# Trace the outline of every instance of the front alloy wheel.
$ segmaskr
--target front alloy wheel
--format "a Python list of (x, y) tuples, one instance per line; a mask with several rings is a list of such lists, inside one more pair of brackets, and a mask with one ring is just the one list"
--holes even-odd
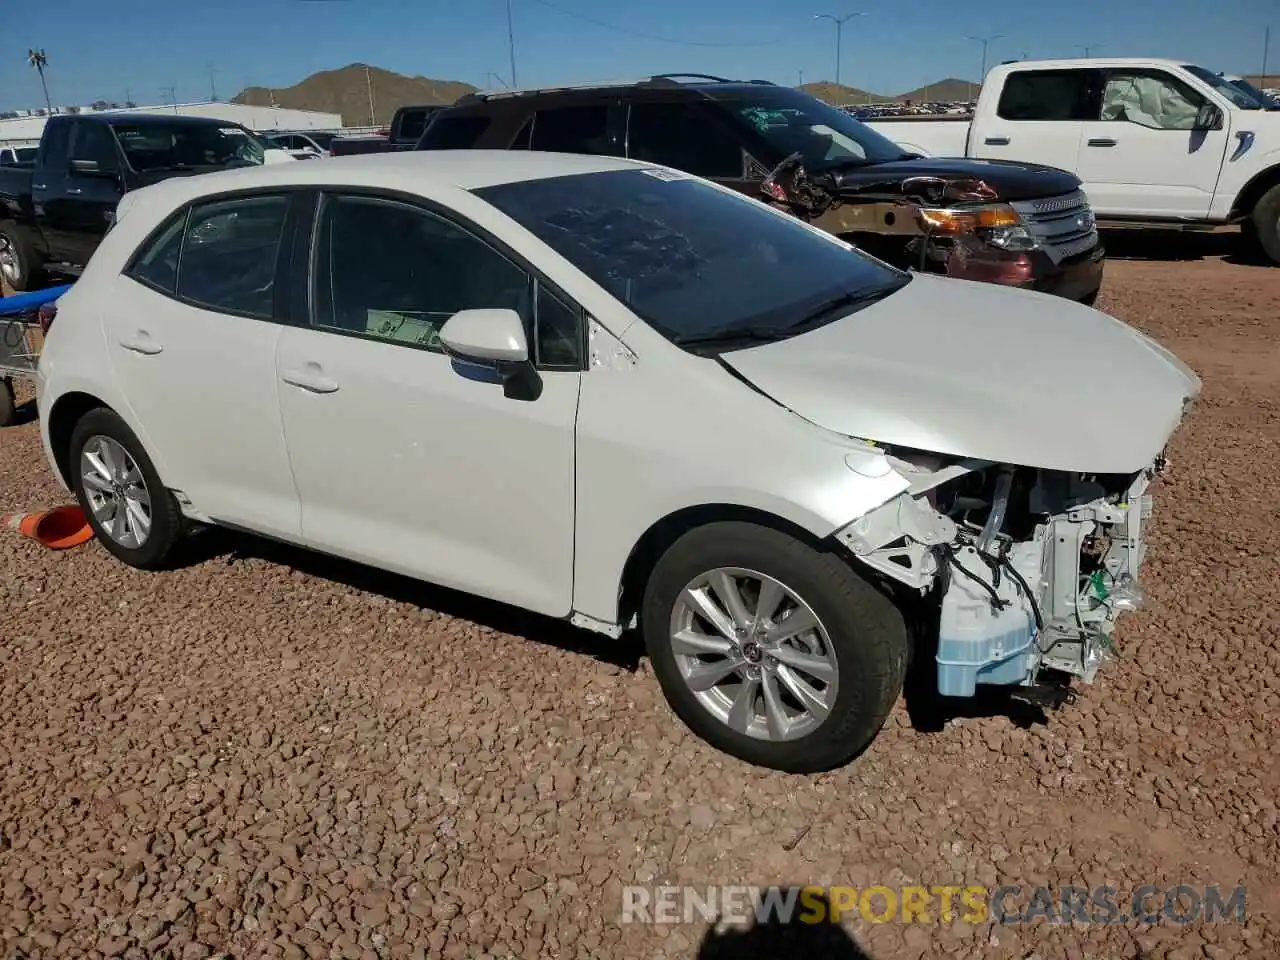
[(653, 670), (673, 711), (704, 741), (740, 759), (777, 770), (808, 774), (848, 762), (876, 736), (901, 690), (907, 664), (908, 638), (902, 614), (888, 592), (858, 574), (851, 560), (832, 544), (810, 542), (771, 526), (736, 520), (709, 523), (684, 532), (658, 559), (648, 579), (640, 611), (640, 622)]
[(813, 732), (827, 718), (838, 694), (839, 669), (835, 652), (826, 630), (808, 603), (794, 590), (771, 576), (741, 568), (718, 568), (694, 578), (681, 593), (671, 613), (670, 641), (683, 681), (705, 709), (736, 732), (754, 738), (776, 741), (795, 740)]

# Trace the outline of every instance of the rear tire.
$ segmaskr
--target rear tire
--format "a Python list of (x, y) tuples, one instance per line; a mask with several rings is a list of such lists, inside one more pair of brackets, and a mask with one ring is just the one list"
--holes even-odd
[(68, 464), (74, 492), (101, 545), (124, 564), (141, 569), (162, 569), (170, 552), (183, 534), (184, 522), (174, 497), (161, 481), (147, 453), (128, 425), (113, 411), (102, 406), (83, 415), (72, 432)]
[(6, 427), (12, 425), (16, 418), (16, 402), (12, 382), (9, 378), (0, 378), (0, 427)]
[(1246, 244), (1250, 245), (1272, 265), (1280, 265), (1280, 183), (1268, 190), (1256, 203), (1247, 222), (1242, 227), (1243, 238)]
[[(746, 522), (718, 522), (694, 529), (677, 540), (658, 561), (646, 587), (640, 621), (651, 663), (670, 706), (694, 733), (713, 746), (746, 762), (786, 772), (812, 773), (843, 765), (867, 746), (882, 727), (903, 686), (910, 649), (903, 614), (888, 595), (856, 573), (848, 561), (833, 552), (822, 552), (781, 531)], [(734, 630), (730, 621), (697, 613), (709, 597), (732, 618), (734, 603), (719, 599), (729, 583), (740, 586), (738, 615), (748, 626)], [(756, 618), (765, 590), (780, 598), (774, 610)], [(812, 619), (816, 626), (779, 640), (795, 624)], [(719, 674), (724, 677), (707, 687), (707, 677)], [(741, 669), (724, 669), (737, 662)]]
[(23, 230), (13, 220), (0, 221), (0, 277), (16, 292), (27, 292), (37, 288), (42, 279), (42, 262), (31, 246)]

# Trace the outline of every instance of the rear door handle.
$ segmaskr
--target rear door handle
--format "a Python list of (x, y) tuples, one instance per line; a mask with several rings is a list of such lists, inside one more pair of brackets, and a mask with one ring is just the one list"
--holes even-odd
[(1115, 139), (1107, 138), (1091, 138), (1087, 141), (1087, 145), (1091, 147), (1113, 147), (1117, 145), (1117, 141)]
[(983, 141), (987, 145), (1008, 145), (1011, 140), (1007, 137), (988, 137)]
[(79, 195), (83, 193), (82, 188), (68, 187), (65, 192), (70, 195)]
[(42, 191), (47, 190), (47, 185), (42, 183), (32, 183), (32, 191)]
[(311, 363), (305, 365), (303, 369), (284, 371), (281, 376), (284, 382), (309, 392), (323, 394), (336, 392), (339, 388), (338, 382), (324, 375), (317, 364)]
[(144, 331), (140, 331), (134, 336), (119, 339), (120, 346), (127, 350), (143, 355), (155, 355), (162, 352), (162, 346), (151, 338), (149, 334)]

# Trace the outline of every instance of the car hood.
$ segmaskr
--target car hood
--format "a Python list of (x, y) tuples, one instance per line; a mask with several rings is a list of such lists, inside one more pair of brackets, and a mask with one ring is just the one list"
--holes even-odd
[(1151, 465), (1182, 418), (1186, 401), (1200, 393), (1200, 380), (1189, 368), (1153, 340), (1106, 314), (1057, 297), (960, 280), (917, 275), (902, 290), (871, 306), (822, 327), (784, 341), (720, 354), (720, 359), (759, 390), (807, 420), (840, 434), (895, 446), (997, 462), (1075, 472), (1130, 473)]
[(981, 181), (996, 195), (990, 199), (1009, 202), (1049, 197), (1069, 193), (1080, 188), (1081, 182), (1074, 174), (1053, 167), (1021, 162), (956, 158), (921, 158), (858, 166), (840, 167), (820, 171), (831, 177), (837, 193), (845, 197), (876, 195), (903, 196), (911, 192), (910, 181), (918, 177), (958, 182), (976, 180)]

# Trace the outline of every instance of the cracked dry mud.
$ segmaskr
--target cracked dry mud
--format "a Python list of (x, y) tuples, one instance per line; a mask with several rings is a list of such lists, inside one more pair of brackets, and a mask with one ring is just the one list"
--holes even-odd
[[(1154, 335), (1202, 374), (1206, 393), (1171, 445), (1171, 473), (1159, 483), (1147, 573), (1149, 607), (1122, 623), (1120, 656), (1076, 702), (1038, 723), (996, 699), (940, 724), (914, 719), (901, 702), (871, 750), (844, 770), (805, 779), (749, 768), (700, 744), (670, 714), (634, 643), (614, 643), (509, 610), (258, 541), (213, 532), (191, 542), (185, 567), (158, 575), (131, 571), (94, 545), (54, 554), (10, 533), (0, 539), (0, 944), (13, 957), (696, 957), (706, 925), (621, 925), (623, 883), (803, 884), (1246, 884), (1247, 923), (1132, 926), (875, 925), (852, 919), (847, 930), (874, 960), (931, 957), (1280, 957), (1280, 771), (1276, 759), (1280, 699), (1280, 271), (1224, 261), (1211, 238), (1161, 246), (1164, 260), (1113, 260), (1100, 306)], [(0, 512), (61, 503), (31, 423), (0, 432)]]

